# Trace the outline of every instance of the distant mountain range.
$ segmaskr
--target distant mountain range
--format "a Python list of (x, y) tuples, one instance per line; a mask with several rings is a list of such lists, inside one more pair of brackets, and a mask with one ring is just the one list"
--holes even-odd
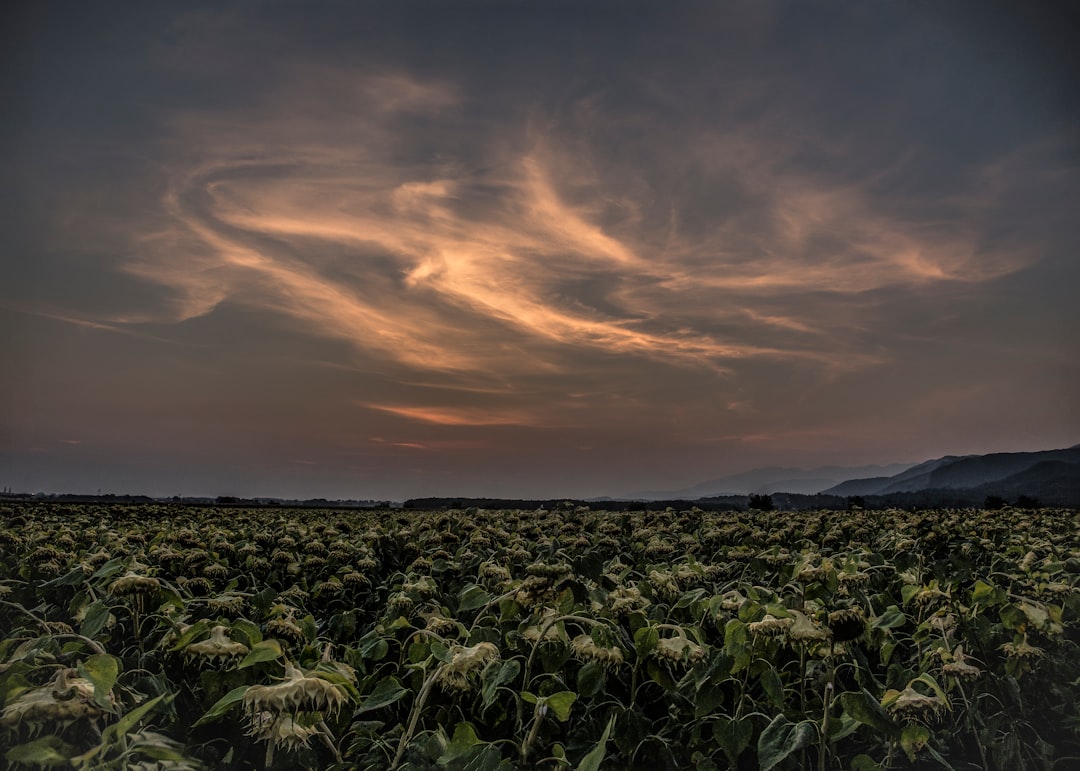
[(767, 494), (778, 492), (813, 494), (847, 480), (870, 475), (886, 478), (909, 469), (914, 464), (873, 465), (854, 467), (826, 466), (807, 470), (787, 467), (766, 467), (706, 481), (685, 489), (662, 491), (645, 491), (632, 494), (629, 498), (641, 500), (672, 500), (734, 495)]
[(1022, 495), (1037, 496), (1047, 501), (1055, 501), (1065, 498), (1080, 500), (1080, 444), (1069, 448), (1056, 450), (964, 456), (948, 456), (924, 462), (895, 475), (853, 479), (820, 491), (822, 494), (842, 496), (879, 496), (900, 493), (931, 491), (964, 491), (970, 494), (995, 495), (1006, 498)]
[(928, 500), (936, 498), (963, 505), (979, 505), (986, 497), (995, 496), (1011, 502), (1022, 496), (1036, 498), (1046, 505), (1080, 506), (1080, 448), (1080, 444), (1068, 448), (1034, 452), (999, 453), (964, 456), (946, 456), (916, 464), (895, 464), (890, 466), (822, 467), (808, 470), (777, 467), (763, 468), (707, 481), (685, 489), (669, 491), (645, 491), (628, 497), (639, 500), (690, 500), (722, 496), (785, 493), (813, 496), (856, 497), (901, 500)]

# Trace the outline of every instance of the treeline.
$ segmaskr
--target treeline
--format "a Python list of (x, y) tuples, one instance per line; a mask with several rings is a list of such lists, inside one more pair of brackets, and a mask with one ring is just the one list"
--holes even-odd
[(1080, 506), (1080, 500), (1069, 503), (1042, 501), (1033, 495), (1021, 495), (1009, 499), (999, 496), (985, 496), (962, 490), (926, 490), (875, 496), (837, 496), (833, 495), (784, 493), (716, 496), (696, 499), (642, 500), (525, 499), (450, 497), (426, 497), (406, 500), (401, 506), (408, 510), (497, 509), (568, 511), (584, 509), (620, 512), (629, 511), (662, 511), (669, 508), (683, 510), (693, 507), (706, 511), (782, 510), (786, 511), (825, 510), (841, 511), (854, 509), (879, 510), (892, 509), (915, 510), (934, 508), (977, 508), (998, 509), (1008, 506), (1030, 509), (1045, 505), (1060, 506)]
[[(676, 500), (642, 501), (605, 499), (601, 500), (565, 499), (530, 499), (443, 497), (427, 497), (406, 500), (402, 505), (404, 509), (419, 510), (460, 509), (504, 509), (527, 510), (543, 509), (549, 511), (572, 511), (580, 509), (611, 511), (634, 511), (649, 510), (662, 511), (668, 508), (685, 509), (694, 506), (706, 511), (737, 511), (746, 509), (745, 496), (735, 496), (733, 500), (723, 499), (702, 499), (698, 501)], [(741, 506), (739, 500), (740, 497), (744, 502)]]

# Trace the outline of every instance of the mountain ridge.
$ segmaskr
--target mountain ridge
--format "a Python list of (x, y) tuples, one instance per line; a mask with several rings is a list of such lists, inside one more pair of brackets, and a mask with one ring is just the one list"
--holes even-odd
[[(1056, 482), (1059, 475), (1065, 488), (1074, 466), (1080, 469), (1080, 444), (1068, 448), (1030, 452), (996, 453), (962, 456), (945, 456), (922, 463), (891, 477), (850, 479), (835, 486), (821, 490), (821, 494), (847, 496), (885, 495), (930, 490), (969, 490), (996, 485), (1011, 493), (1018, 485), (1030, 486), (1034, 479), (1023, 477), (1024, 472), (1042, 463), (1059, 461), (1062, 465), (1044, 467), (1037, 477), (1047, 483)], [(1026, 489), (1020, 494), (1031, 494)]]
[(1052, 505), (1080, 505), (1080, 447), (1080, 443), (1068, 447), (1048, 450), (961, 455), (946, 455), (916, 463), (856, 466), (824, 466), (810, 469), (770, 466), (715, 478), (682, 489), (641, 491), (625, 498), (633, 500), (696, 500), (728, 496), (778, 494), (835, 496), (840, 498), (906, 496), (925, 494), (965, 499), (1037, 497)]
[(851, 478), (860, 473), (885, 472), (900, 473), (914, 465), (909, 462), (883, 465), (847, 466), (824, 466), (807, 469), (779, 466), (767, 466), (712, 479), (682, 489), (641, 491), (626, 497), (633, 499), (649, 500), (692, 499), (728, 495), (769, 494), (776, 492), (803, 493), (816, 493), (825, 487)]

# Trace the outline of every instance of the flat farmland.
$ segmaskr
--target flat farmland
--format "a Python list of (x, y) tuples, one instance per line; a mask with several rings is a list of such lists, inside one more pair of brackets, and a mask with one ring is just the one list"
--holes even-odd
[(705, 512), (698, 509), (610, 512), (566, 504), (550, 510), (470, 509), (428, 511), (203, 507), (11, 502), (0, 514), (0, 767), (104, 769), (678, 769), (1066, 769), (1080, 764), (1080, 516), (1062, 509)]

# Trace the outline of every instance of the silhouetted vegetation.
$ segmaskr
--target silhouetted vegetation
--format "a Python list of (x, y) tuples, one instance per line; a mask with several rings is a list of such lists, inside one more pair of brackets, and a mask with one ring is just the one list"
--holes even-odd
[(774, 511), (774, 505), (772, 496), (767, 494), (750, 494), (748, 502), (748, 508), (752, 510), (765, 511)]

